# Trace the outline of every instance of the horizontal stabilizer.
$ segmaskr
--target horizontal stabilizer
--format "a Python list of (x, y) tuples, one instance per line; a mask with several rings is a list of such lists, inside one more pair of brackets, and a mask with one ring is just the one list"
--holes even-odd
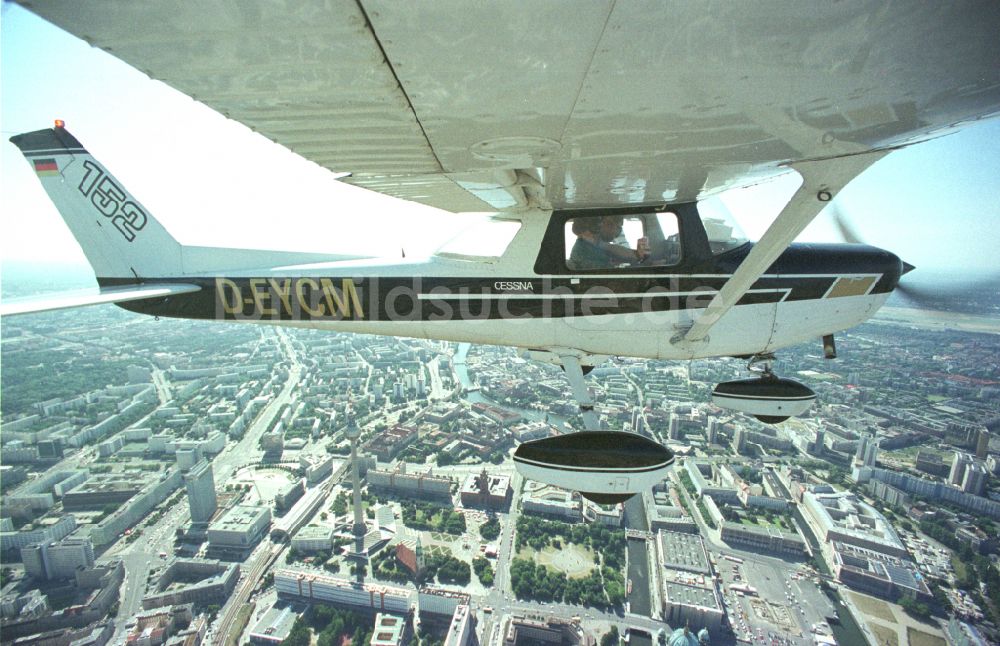
[(160, 298), (199, 291), (202, 287), (192, 284), (148, 284), (103, 288), (99, 290), (84, 290), (6, 300), (0, 304), (0, 316), (7, 316), (109, 303), (115, 303)]

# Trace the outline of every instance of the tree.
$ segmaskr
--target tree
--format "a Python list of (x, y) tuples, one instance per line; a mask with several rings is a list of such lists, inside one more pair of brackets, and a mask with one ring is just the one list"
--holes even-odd
[(928, 619), (931, 613), (929, 607), (925, 603), (916, 601), (906, 597), (904, 597), (899, 601), (899, 605), (909, 614), (920, 619)]
[(480, 534), (484, 540), (494, 540), (500, 535), (500, 526), (498, 518), (496, 516), (492, 516), (487, 522), (481, 525), (479, 529)]
[(484, 586), (491, 586), (494, 580), (494, 571), (489, 561), (482, 557), (478, 557), (473, 560), (473, 567), (477, 576)]
[(600, 644), (603, 646), (617, 646), (620, 640), (617, 625), (612, 625), (610, 631), (602, 636)]
[(282, 642), (283, 646), (310, 646), (311, 642), (311, 630), (301, 614), (296, 620), (287, 638)]

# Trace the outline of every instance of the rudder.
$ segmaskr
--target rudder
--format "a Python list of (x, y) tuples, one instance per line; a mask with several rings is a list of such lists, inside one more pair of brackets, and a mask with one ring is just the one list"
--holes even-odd
[(63, 127), (58, 125), (54, 128), (16, 135), (10, 139), (22, 152), (35, 171), (44, 188), (80, 245), (98, 278), (126, 278), (138, 281), (149, 278), (175, 276), (182, 273), (182, 247), (115, 178)]

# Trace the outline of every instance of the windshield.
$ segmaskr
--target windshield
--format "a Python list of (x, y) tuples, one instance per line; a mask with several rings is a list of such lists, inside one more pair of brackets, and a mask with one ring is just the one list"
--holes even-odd
[(473, 224), (465, 229), (442, 245), (437, 251), (435, 255), (450, 257), (488, 258), (498, 258), (504, 253), (521, 226), (519, 221), (492, 219), (486, 219)]
[(739, 247), (747, 243), (748, 239), (722, 200), (715, 195), (698, 202), (698, 212), (706, 231), (712, 253), (717, 255)]

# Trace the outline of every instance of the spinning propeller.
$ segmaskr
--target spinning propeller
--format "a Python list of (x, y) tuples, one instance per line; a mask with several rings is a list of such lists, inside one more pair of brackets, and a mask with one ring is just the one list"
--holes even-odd
[[(942, 306), (951, 301), (973, 299), (985, 290), (996, 289), (1000, 276), (992, 276), (988, 279), (945, 286), (918, 286), (901, 281), (894, 290), (907, 300), (926, 309), (946, 309)], [(843, 241), (856, 244), (867, 244), (856, 231), (838, 203), (834, 202), (829, 210), (834, 224)], [(903, 261), (903, 275), (915, 269), (914, 265)]]

